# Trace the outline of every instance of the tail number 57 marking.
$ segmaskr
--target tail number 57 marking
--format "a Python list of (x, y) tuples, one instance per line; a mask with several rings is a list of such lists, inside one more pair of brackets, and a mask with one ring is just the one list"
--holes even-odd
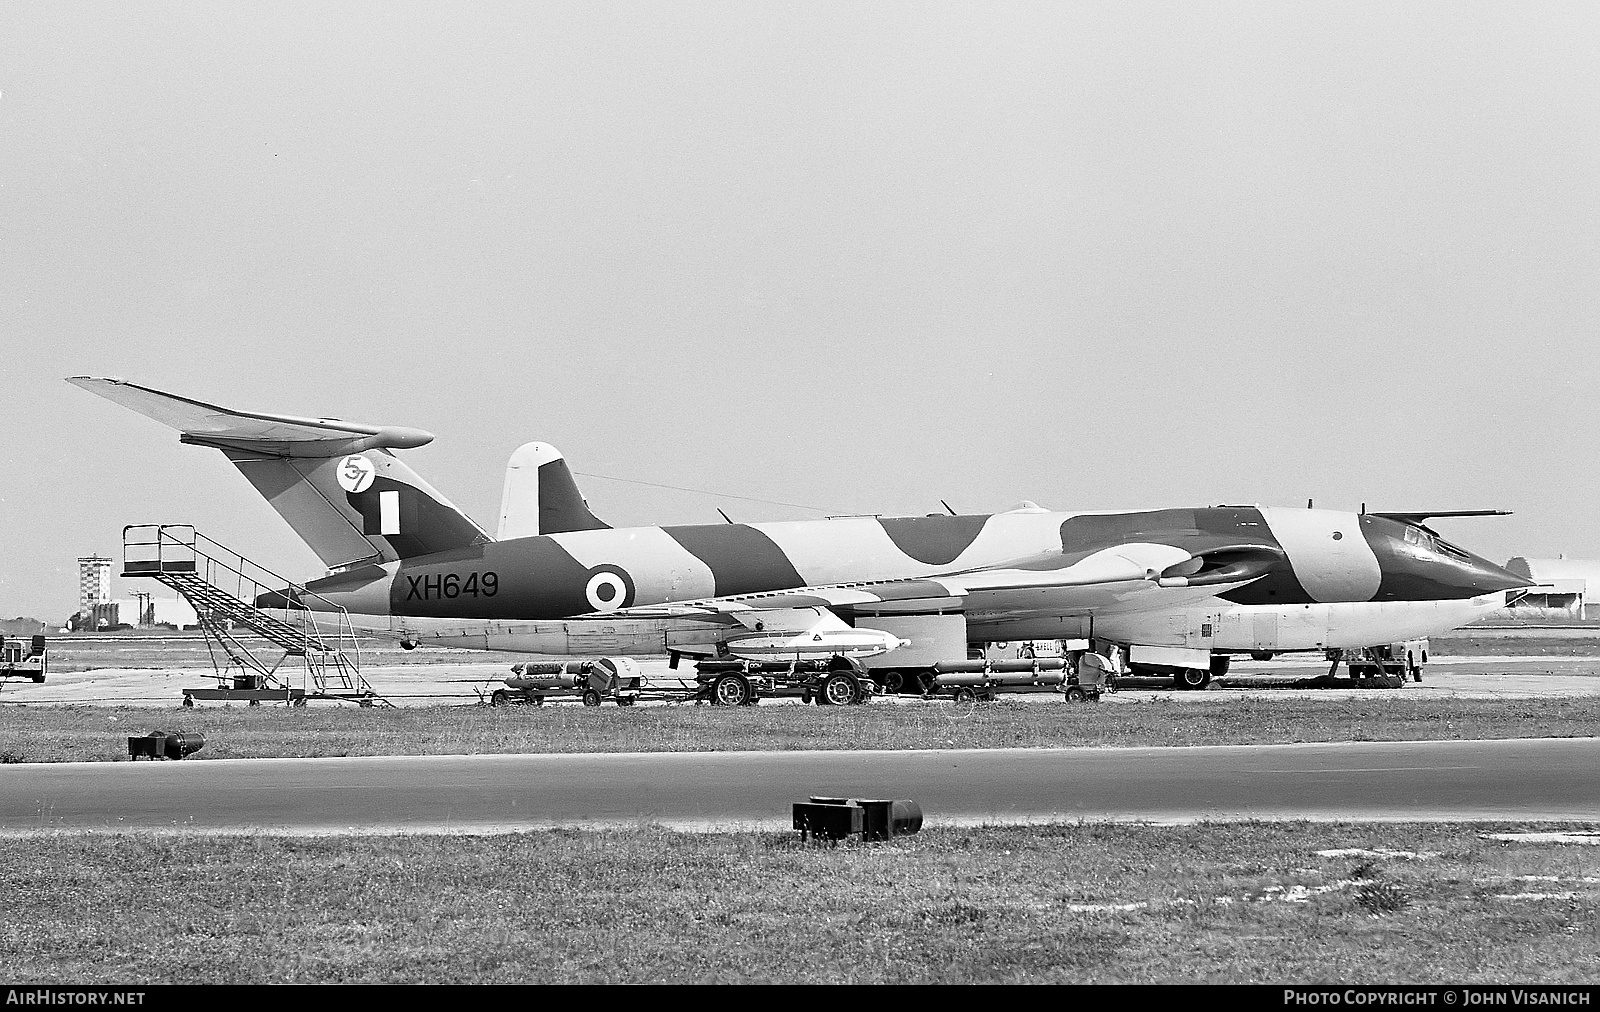
[(498, 577), (495, 571), (475, 572), (466, 574), (464, 579), (459, 573), (429, 574), (407, 576), (408, 586), (406, 600), (454, 599), (462, 596), (475, 597), (494, 597), (498, 590)]

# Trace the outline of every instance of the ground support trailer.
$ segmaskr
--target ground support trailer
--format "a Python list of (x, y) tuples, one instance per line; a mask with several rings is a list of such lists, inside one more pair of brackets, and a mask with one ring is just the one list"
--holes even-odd
[(1098, 701), (1106, 688), (1099, 677), (1099, 669), (1091, 667), (1081, 672), (1066, 658), (1036, 658), (1022, 660), (973, 660), (937, 663), (932, 672), (932, 683), (925, 695), (929, 697), (942, 696), (961, 702), (994, 699), (1000, 693), (1046, 690), (1061, 693), (1068, 702)]
[(840, 657), (824, 661), (761, 662), (742, 660), (707, 660), (696, 663), (696, 679), (705, 700), (715, 705), (751, 705), (763, 698), (799, 698), (801, 702), (822, 705), (855, 705), (863, 703), (880, 690), (857, 662)]
[(923, 698), (952, 698), (958, 701), (991, 700), (1001, 693), (1048, 692), (1063, 695), (1069, 701), (1098, 700), (1103, 691), (1114, 691), (1114, 683), (1099, 666), (1081, 663), (1089, 643), (1084, 640), (1045, 640), (968, 644), (965, 659), (936, 660), (913, 667), (882, 665), (868, 670), (884, 693), (917, 695)]
[(608, 699), (623, 707), (644, 701), (722, 705), (752, 705), (764, 698), (794, 698), (823, 705), (849, 705), (864, 702), (877, 689), (858, 667), (836, 657), (833, 661), (761, 662), (742, 660), (709, 660), (698, 662), (693, 678), (647, 678), (631, 658), (614, 657), (570, 662), (529, 662), (513, 666), (514, 677), (504, 679), (506, 687), (492, 692), (490, 706), (519, 704), (542, 705), (548, 700), (578, 699), (588, 706), (598, 706)]
[(594, 707), (609, 699), (620, 706), (631, 706), (642, 698), (667, 699), (690, 690), (681, 684), (676, 690), (647, 685), (637, 662), (625, 657), (607, 657), (580, 661), (552, 662), (525, 662), (513, 666), (513, 677), (504, 679), (506, 687), (492, 692), (489, 701), (491, 707), (517, 704), (541, 706), (548, 700), (580, 700), (586, 706)]

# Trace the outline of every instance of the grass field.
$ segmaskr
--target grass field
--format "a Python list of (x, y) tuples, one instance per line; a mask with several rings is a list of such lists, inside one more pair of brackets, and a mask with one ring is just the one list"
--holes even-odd
[[(553, 831), (497, 836), (224, 837), (180, 834), (33, 834), (0, 839), (0, 962), (15, 980), (73, 983), (324, 981), (635, 982), (1600, 982), (1600, 847), (1496, 842), (1483, 834), (1538, 826), (1266, 823), (1169, 827), (1117, 824), (962, 829), (932, 825), (920, 835), (877, 845), (803, 846), (790, 834), (677, 834), (654, 826), (611, 832)], [(978, 705), (876, 703), (861, 707), (442, 707), (427, 709), (46, 706), (0, 707), (0, 762), (126, 759), (126, 737), (154, 730), (204, 731), (209, 743), (193, 760), (242, 757), (695, 750), (1177, 745), (1594, 735), (1600, 726), (1600, 696), (1519, 699), (1261, 698), (1198, 698), (1045, 705), (1013, 699)], [(70, 665), (206, 665), (200, 643), (87, 644), (61, 658)], [(1587, 654), (1583, 637), (1500, 637), (1436, 654)], [(389, 650), (378, 662), (451, 663), (484, 655)]]
[(0, 710), (0, 762), (102, 761), (127, 760), (127, 737), (153, 731), (202, 731), (208, 742), (195, 759), (372, 755), (799, 749), (881, 749), (1242, 744), (1326, 741), (1590, 736), (1600, 729), (1600, 696), (1506, 700), (1448, 699), (1284, 699), (1232, 698), (1215, 703), (1173, 700), (1157, 696), (1144, 703), (1035, 705), (1012, 699), (960, 707), (947, 702), (833, 707), (776, 706), (733, 708), (697, 706), (635, 708), (562, 706), (492, 708), (476, 706), (404, 709), (221, 707), (157, 710), (141, 707), (11, 707)]
[(1485, 825), (1269, 823), (1184, 826), (1076, 825), (1035, 828), (930, 829), (883, 844), (803, 845), (791, 834), (677, 834), (655, 828), (607, 832), (554, 831), (498, 836), (284, 838), (163, 835), (52, 835), (0, 838), (0, 963), (12, 978), (43, 982), (475, 981), (1300, 982), (1596, 982), (1600, 969), (1600, 847), (1493, 842)]

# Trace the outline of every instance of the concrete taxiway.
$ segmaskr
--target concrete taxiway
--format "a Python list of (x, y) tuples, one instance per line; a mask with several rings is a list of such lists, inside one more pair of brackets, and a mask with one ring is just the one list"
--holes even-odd
[(1600, 820), (1600, 738), (1103, 749), (1036, 749), (963, 751), (842, 751), (440, 756), (11, 765), (0, 779), (0, 832), (108, 830), (273, 831), (290, 833), (504, 831), (545, 827), (659, 824), (682, 828), (778, 828), (788, 826), (789, 804), (812, 794), (915, 799), (932, 824), (1029, 823), (1082, 819), (1174, 822), (1197, 820)]

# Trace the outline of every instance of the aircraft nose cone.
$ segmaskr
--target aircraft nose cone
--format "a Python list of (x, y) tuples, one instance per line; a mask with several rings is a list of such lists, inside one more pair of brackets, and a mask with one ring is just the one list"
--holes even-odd
[(1480, 557), (1472, 556), (1470, 561), (1464, 568), (1471, 587), (1478, 595), (1523, 588), (1535, 585), (1530, 580)]

